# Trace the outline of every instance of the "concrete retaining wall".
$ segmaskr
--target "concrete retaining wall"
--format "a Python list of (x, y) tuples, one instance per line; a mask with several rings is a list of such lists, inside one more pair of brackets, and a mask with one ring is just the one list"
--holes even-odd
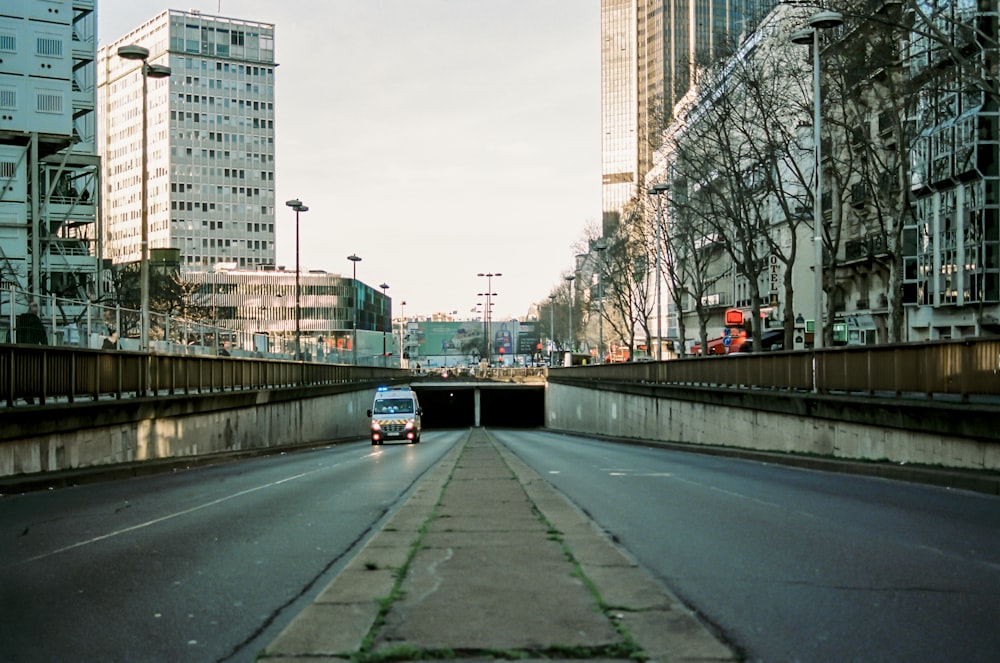
[(546, 394), (546, 427), (569, 432), (778, 452), (808, 454), (844, 459), (904, 463), (992, 471), (1000, 471), (1000, 410), (994, 407), (940, 403), (828, 397), (798, 394), (753, 393), (627, 384), (550, 382)]
[(58, 405), (4, 412), (0, 437), (0, 477), (167, 459), (202, 457), (218, 454), (256, 451), (367, 436), (371, 420), (364, 416), (372, 401), (375, 387), (333, 387), (171, 396), (156, 398)]

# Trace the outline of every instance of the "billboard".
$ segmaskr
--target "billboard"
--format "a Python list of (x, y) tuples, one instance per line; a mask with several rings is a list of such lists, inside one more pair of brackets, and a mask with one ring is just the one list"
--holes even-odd
[[(478, 320), (466, 321), (411, 321), (407, 323), (404, 345), (409, 351), (410, 358), (424, 357), (449, 358), (485, 358), (487, 350), (485, 324)], [(532, 355), (540, 340), (535, 322), (520, 323), (516, 320), (491, 322), (491, 342), (494, 355), (502, 354), (508, 356), (516, 354)]]

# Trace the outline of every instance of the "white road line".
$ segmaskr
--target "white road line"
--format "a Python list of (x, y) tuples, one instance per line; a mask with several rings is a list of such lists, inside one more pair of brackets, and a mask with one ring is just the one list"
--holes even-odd
[(333, 466), (326, 466), (295, 475), (276, 481), (245, 490), (190, 508), (105, 534), (44, 553), (27, 559), (23, 563), (37, 561), (77, 548), (95, 543), (192, 513), (251, 493), (283, 484), (309, 475), (317, 472), (326, 470)]

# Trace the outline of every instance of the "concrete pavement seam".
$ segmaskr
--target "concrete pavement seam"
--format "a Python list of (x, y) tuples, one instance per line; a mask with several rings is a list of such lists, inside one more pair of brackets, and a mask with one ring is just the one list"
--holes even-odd
[[(373, 639), (398, 593), (407, 568), (420, 544), (428, 523), (434, 518), (434, 513), (469, 435), (454, 447), (431, 472), (420, 481), (407, 501), (389, 520), (354, 556), (345, 568), (326, 586), (314, 603), (294, 618), (257, 658), (275, 663), (304, 659), (336, 661), (365, 660)], [(384, 564), (393, 569), (393, 578), (384, 595), (379, 589), (373, 590), (369, 581)], [(404, 524), (396, 528), (407, 519), (420, 525), (408, 527)], [(328, 628), (330, 623), (337, 623), (341, 628), (337, 631)]]
[[(664, 586), (643, 570), (584, 513), (510, 450), (490, 435), (490, 439), (550, 528), (562, 532), (560, 539), (568, 558), (580, 569), (580, 577), (594, 594), (601, 608), (619, 632), (637, 647), (640, 657), (656, 661), (738, 661), (744, 658), (716, 634)], [(595, 538), (604, 544), (594, 547)], [(580, 546), (579, 553), (574, 553), (574, 545)], [(566, 534), (574, 529), (576, 534)]]

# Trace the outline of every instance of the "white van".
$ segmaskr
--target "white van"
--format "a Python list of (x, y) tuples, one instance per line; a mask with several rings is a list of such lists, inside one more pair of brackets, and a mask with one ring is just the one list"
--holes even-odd
[(380, 445), (386, 440), (398, 439), (411, 441), (415, 444), (420, 441), (422, 411), (416, 393), (408, 387), (380, 387), (376, 392), (372, 407), (367, 413), (371, 420), (371, 445)]

